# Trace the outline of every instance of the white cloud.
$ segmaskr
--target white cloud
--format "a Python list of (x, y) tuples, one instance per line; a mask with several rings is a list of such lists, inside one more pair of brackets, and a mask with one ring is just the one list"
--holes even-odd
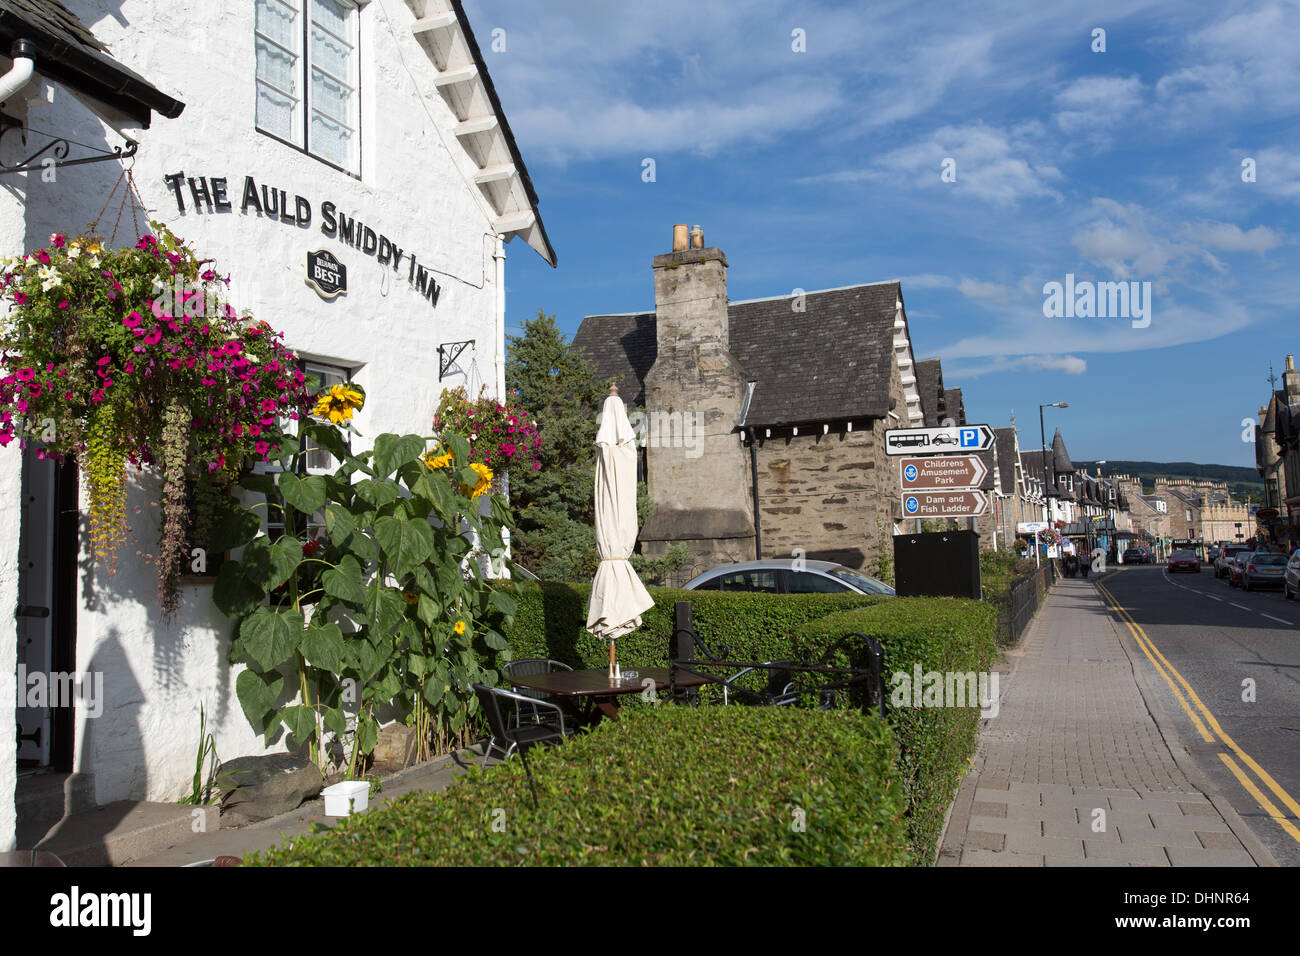
[(1019, 371), (1058, 371), (1068, 375), (1081, 375), (1087, 371), (1087, 361), (1074, 355), (1026, 355), (1015, 357), (999, 356), (988, 362), (965, 363), (960, 361), (951, 363), (951, 367), (945, 370), (945, 375), (952, 379), (971, 379), (990, 374), (1004, 374)]
[(963, 276), (957, 287), (959, 292), (968, 298), (998, 301), (1004, 301), (1009, 298), (1010, 292), (1005, 286), (991, 282), (986, 282)]
[(1283, 241), (1283, 236), (1266, 226), (1259, 226), (1247, 231), (1234, 224), (1202, 220), (1186, 227), (1186, 233), (1191, 240), (1209, 248), (1218, 249), (1227, 252), (1252, 252), (1263, 253), (1278, 247)]
[(1070, 136), (1084, 136), (1099, 145), (1107, 145), (1116, 128), (1128, 125), (1138, 118), (1143, 99), (1141, 80), (1137, 75), (1126, 77), (1094, 76), (1080, 77), (1072, 82), (1056, 95), (1055, 100), (1062, 108), (1055, 116), (1055, 121), (1061, 130)]
[[(1006, 131), (980, 123), (960, 127), (946, 126), (880, 156), (871, 166), (834, 172), (802, 178), (800, 184), (870, 181), (887, 184), (910, 183), (921, 188), (951, 190), (955, 196), (967, 196), (997, 204), (1013, 204), (1025, 198), (1062, 198), (1059, 192), (1047, 183), (1061, 178), (1060, 170), (1050, 165), (1039, 166), (1031, 157), (1042, 149), (1031, 137), (1019, 131)], [(946, 182), (941, 174), (950, 169), (956, 178)]]

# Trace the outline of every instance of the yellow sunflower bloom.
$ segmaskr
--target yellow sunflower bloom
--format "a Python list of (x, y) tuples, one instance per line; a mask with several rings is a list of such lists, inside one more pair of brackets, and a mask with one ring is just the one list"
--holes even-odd
[(457, 621), (454, 626), (454, 630), (457, 635), (463, 635), (466, 630), (466, 625), (464, 621)]
[(454, 460), (454, 456), (450, 452), (439, 455), (436, 454), (435, 450), (430, 450), (421, 457), (428, 469), (433, 470), (449, 467)]
[(407, 605), (413, 606), (418, 604), (419, 596), (415, 592), (405, 591), (403, 593), (403, 599)]
[(490, 490), (491, 483), (494, 476), (492, 471), (487, 465), (480, 463), (473, 463), (469, 466), (479, 476), (476, 484), (472, 488), (464, 483), (460, 487), (461, 493), (473, 499)]
[(355, 411), (363, 407), (365, 398), (364, 393), (350, 385), (337, 384), (333, 386), (327, 391), (320, 394), (312, 411), (315, 417), (326, 418), (332, 423), (337, 425), (351, 420)]

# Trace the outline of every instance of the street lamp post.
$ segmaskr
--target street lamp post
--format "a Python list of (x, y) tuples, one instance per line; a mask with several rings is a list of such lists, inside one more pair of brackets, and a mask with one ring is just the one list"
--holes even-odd
[[(1040, 418), (1040, 437), (1042, 441), (1043, 455), (1044, 494), (1045, 508), (1050, 522), (1051, 509), (1047, 504), (1050, 500), (1046, 493), (1048, 487), (1047, 482), (1048, 469), (1047, 460), (1048, 461), (1043, 412), (1044, 407), (1053, 407), (1064, 408), (1069, 406), (1067, 402), (1039, 404)], [(1055, 486), (1054, 473), (1053, 475), (1051, 487)]]

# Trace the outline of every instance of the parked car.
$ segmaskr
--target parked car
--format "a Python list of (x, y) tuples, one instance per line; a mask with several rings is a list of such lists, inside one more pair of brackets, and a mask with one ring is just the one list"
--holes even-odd
[(1300, 597), (1300, 551), (1296, 551), (1290, 558), (1286, 567), (1284, 578), (1284, 596), (1288, 599), (1295, 597)]
[(1233, 556), (1228, 566), (1228, 582), (1231, 587), (1240, 587), (1243, 583), (1243, 577), (1246, 563), (1249, 559), (1252, 553), (1248, 551), (1238, 553)]
[(1230, 564), (1237, 555), (1252, 552), (1252, 547), (1241, 545), (1227, 545), (1222, 548), (1214, 564), (1214, 570), (1216, 578), (1228, 578), (1230, 569)]
[(1184, 571), (1199, 573), (1200, 569), (1200, 561), (1195, 552), (1188, 550), (1177, 550), (1171, 554), (1167, 565), (1169, 572)]
[(1221, 549), (1218, 545), (1210, 548), (1207, 553), (1206, 562), (1213, 566), (1218, 559)]
[(760, 592), (776, 594), (837, 593), (856, 593), (872, 595), (894, 596), (894, 589), (872, 577), (833, 562), (798, 559), (769, 559), (722, 566), (701, 573), (683, 585), (686, 590), (715, 590)]
[(1285, 555), (1269, 552), (1256, 552), (1248, 556), (1242, 575), (1243, 585), (1248, 592), (1258, 588), (1282, 588), (1284, 584), (1287, 561)]
[(1150, 564), (1154, 562), (1154, 557), (1151, 551), (1144, 547), (1131, 547), (1123, 553), (1123, 564)]

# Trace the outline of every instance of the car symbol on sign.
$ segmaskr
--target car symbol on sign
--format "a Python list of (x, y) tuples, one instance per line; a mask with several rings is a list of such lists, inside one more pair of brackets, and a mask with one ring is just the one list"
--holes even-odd
[(945, 444), (950, 444), (954, 445), (958, 444), (958, 440), (952, 436), (942, 434), (934, 436), (932, 444), (936, 445)]

